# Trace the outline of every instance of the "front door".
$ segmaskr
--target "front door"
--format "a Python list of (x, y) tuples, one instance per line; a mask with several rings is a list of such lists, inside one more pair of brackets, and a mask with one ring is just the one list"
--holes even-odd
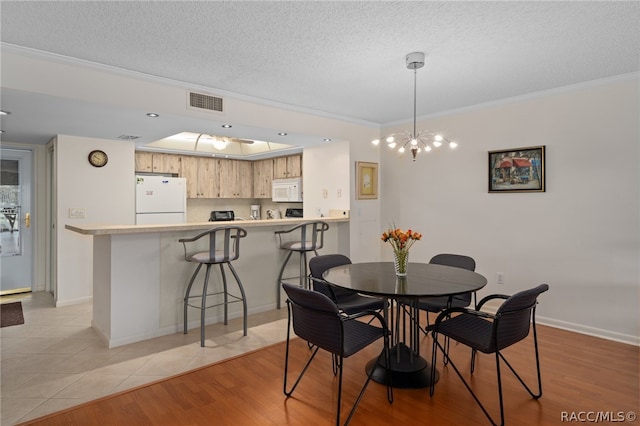
[(33, 239), (31, 211), (32, 165), (32, 152), (28, 150), (0, 148), (0, 295), (31, 291), (33, 284)]

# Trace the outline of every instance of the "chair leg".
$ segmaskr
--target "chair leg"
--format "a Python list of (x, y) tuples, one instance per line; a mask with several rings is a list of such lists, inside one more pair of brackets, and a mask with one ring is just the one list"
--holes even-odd
[[(247, 304), (245, 292), (243, 286), (237, 273), (235, 269), (231, 263), (227, 263), (238, 285), (241, 296), (243, 307), (243, 335), (247, 337), (247, 329), (248, 325), (247, 316)], [(226, 304), (225, 306), (225, 319), (226, 317)], [(225, 299), (226, 297), (226, 286), (225, 288)]]
[(285, 268), (293, 252), (294, 251), (288, 251), (288, 253), (282, 265), (278, 276), (277, 285), (277, 309), (281, 309), (281, 293), (282, 277), (284, 273)]
[(290, 342), (291, 320), (291, 308), (288, 304), (288, 323), (287, 330), (286, 347), (285, 358), (284, 379), (283, 392), (287, 397), (291, 396), (303, 376), (307, 370), (309, 366), (315, 357), (320, 347), (315, 348), (307, 362), (300, 373), (291, 389), (287, 391), (288, 366), (289, 358)]
[(299, 286), (302, 288), (308, 288), (307, 279), (307, 253), (306, 251), (302, 251), (301, 253), (300, 251), (300, 266), (299, 264), (300, 269)]
[(188, 300), (190, 296), (190, 292), (195, 279), (202, 266), (202, 263), (199, 263), (195, 271), (190, 280), (185, 293), (183, 308), (184, 314), (184, 334), (187, 334), (188, 326), (187, 310), (188, 306)]
[[(542, 388), (536, 328), (534, 319), (532, 323), (533, 330), (536, 365), (538, 384), (538, 391), (534, 393), (506, 359), (502, 353), (498, 351), (495, 352), (498, 391), (500, 411), (500, 426), (504, 425), (504, 408), (500, 359), (502, 360), (516, 377), (534, 400), (542, 397)], [(498, 425), (491, 416), (486, 409), (452, 360), (447, 356), (446, 349), (438, 342), (436, 333), (434, 333), (433, 353), (432, 358), (432, 375), (435, 371), (436, 351), (439, 348), (448, 359), (448, 363), (454, 370), (485, 415), (490, 420), (493, 425)], [(476, 355), (476, 351), (472, 350), (472, 362), (471, 366), (473, 371)], [(433, 396), (434, 390), (434, 385), (432, 382), (430, 390), (430, 396)]]
[(203, 286), (203, 291), (201, 299), (201, 312), (200, 327), (201, 347), (204, 347), (205, 333), (205, 325), (206, 303), (206, 299), (208, 287), (208, 284), (210, 273), (211, 264), (207, 264), (204, 283)]

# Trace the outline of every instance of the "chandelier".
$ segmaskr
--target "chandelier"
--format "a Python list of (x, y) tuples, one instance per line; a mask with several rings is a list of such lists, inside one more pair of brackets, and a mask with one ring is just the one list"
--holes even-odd
[[(427, 130), (423, 130), (418, 133), (416, 130), (416, 107), (417, 69), (424, 67), (425, 54), (422, 52), (413, 52), (406, 55), (406, 68), (414, 70), (414, 91), (413, 114), (413, 132), (405, 131), (392, 134), (384, 138), (385, 141), (390, 149), (394, 149), (398, 146), (398, 152), (402, 154), (408, 149), (412, 152), (413, 161), (415, 161), (417, 154), (423, 151), (428, 152), (445, 144), (454, 149), (458, 144), (437, 133)], [(371, 144), (377, 145), (380, 143), (380, 139), (374, 139)]]

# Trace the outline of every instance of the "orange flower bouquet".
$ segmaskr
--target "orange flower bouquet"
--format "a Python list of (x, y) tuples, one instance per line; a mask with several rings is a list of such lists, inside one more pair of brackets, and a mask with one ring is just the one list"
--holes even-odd
[(394, 264), (397, 276), (406, 276), (407, 272), (408, 258), (409, 250), (415, 242), (422, 238), (423, 235), (410, 229), (405, 232), (399, 228), (389, 229), (383, 233), (381, 238), (383, 242), (388, 242), (391, 244), (394, 254)]

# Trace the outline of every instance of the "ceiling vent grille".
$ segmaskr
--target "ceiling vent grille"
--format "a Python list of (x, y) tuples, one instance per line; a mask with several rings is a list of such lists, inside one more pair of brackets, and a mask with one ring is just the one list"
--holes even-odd
[(189, 107), (219, 112), (223, 112), (223, 98), (218, 97), (194, 92), (189, 92)]

